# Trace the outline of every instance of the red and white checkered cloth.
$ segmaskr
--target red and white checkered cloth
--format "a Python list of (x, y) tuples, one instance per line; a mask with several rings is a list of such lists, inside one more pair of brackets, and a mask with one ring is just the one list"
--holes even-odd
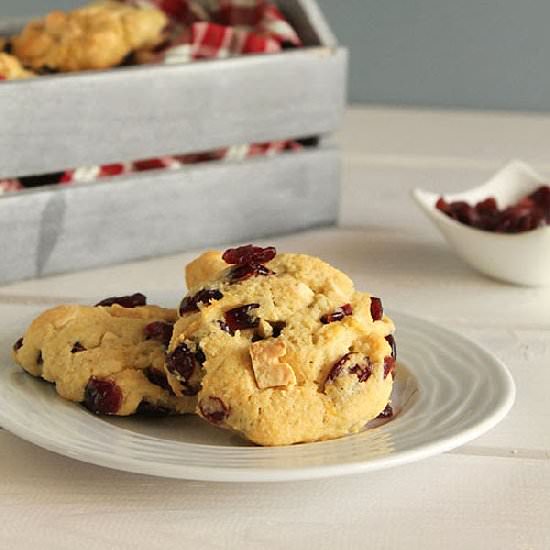
[[(195, 60), (219, 58), (249, 54), (263, 54), (280, 52), (286, 47), (299, 47), (301, 42), (297, 34), (275, 5), (264, 0), (204, 0), (200, 2), (189, 0), (121, 0), (129, 4), (153, 6), (163, 10), (168, 16), (167, 38), (150, 57), (150, 62), (171, 64), (191, 62)], [(278, 141), (270, 143), (239, 145), (204, 153), (169, 156), (126, 163), (81, 167), (65, 171), (59, 180), (62, 185), (95, 181), (102, 178), (155, 169), (176, 169), (184, 165), (212, 160), (236, 160), (259, 155), (271, 155), (282, 151), (300, 149), (302, 145), (293, 141)], [(0, 180), (0, 193), (18, 190), (24, 187), (18, 179)]]

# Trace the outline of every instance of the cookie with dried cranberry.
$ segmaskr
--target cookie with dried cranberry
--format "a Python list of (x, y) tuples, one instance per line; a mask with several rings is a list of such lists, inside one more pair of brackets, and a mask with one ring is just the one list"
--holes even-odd
[(53, 11), (41, 19), (29, 22), (18, 36), (13, 37), (11, 41), (13, 52), (25, 66), (38, 70), (61, 71), (75, 71), (93, 69), (103, 69), (119, 65), (127, 55), (140, 48), (153, 46), (162, 41), (164, 29), (167, 23), (166, 15), (160, 10), (151, 7), (135, 6), (108, 0), (93, 3), (71, 12)]
[(145, 297), (139, 293), (131, 296), (105, 300), (96, 306), (64, 305), (46, 311), (34, 320), (22, 338), (14, 346), (14, 360), (28, 373), (54, 383), (58, 394), (65, 399), (82, 403), (94, 413), (124, 416), (139, 413), (151, 415), (181, 414), (194, 411), (197, 401), (192, 398), (175, 396), (168, 385), (163, 370), (165, 351), (171, 336), (176, 314), (175, 310), (145, 305)]
[[(211, 253), (203, 257), (205, 280), (197, 280), (196, 274), (201, 272), (199, 259), (192, 263), (193, 285), (181, 303), (167, 357), (166, 370), (168, 381), (177, 395), (198, 395), (198, 415), (212, 424), (233, 430), (260, 445), (280, 445), (335, 438), (361, 430), (367, 422), (383, 412), (389, 401), (392, 388), (395, 353), (392, 349), (394, 325), (384, 313), (380, 299), (356, 291), (349, 277), (318, 258), (300, 254), (276, 254), (274, 247), (262, 248), (250, 245), (226, 251), (215, 260)], [(217, 273), (213, 273), (212, 266), (218, 266)]]

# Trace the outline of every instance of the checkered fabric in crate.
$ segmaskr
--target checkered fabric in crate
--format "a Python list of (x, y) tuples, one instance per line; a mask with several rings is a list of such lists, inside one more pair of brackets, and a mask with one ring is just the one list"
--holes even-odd
[[(274, 4), (261, 0), (206, 0), (201, 2), (185, 0), (125, 0), (128, 4), (153, 6), (164, 11), (169, 19), (165, 41), (140, 62), (173, 64), (191, 62), (195, 60), (222, 58), (240, 55), (277, 53), (286, 48), (298, 47), (302, 44), (297, 34)], [(236, 160), (258, 155), (270, 155), (286, 150), (300, 149), (302, 145), (293, 141), (278, 141), (262, 144), (245, 144), (203, 153), (170, 156), (124, 163), (81, 167), (60, 173), (56, 181), (64, 185), (94, 181), (102, 178), (155, 169), (177, 169), (183, 165), (212, 160)], [(0, 193), (25, 188), (25, 181), (32, 178), (0, 180)], [(46, 181), (51, 184), (51, 177)]]

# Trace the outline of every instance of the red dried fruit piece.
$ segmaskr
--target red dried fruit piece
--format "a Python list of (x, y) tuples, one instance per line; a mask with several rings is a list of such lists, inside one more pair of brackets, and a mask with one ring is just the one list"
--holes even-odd
[(223, 321), (218, 321), (219, 326), (222, 331), (227, 332), (227, 333), (232, 335), (232, 333), (227, 324)]
[(200, 303), (208, 305), (214, 300), (219, 300), (223, 298), (223, 294), (217, 289), (202, 289), (193, 296), (188, 296), (184, 297), (180, 304), (179, 310), (179, 314), (182, 315), (189, 312), (198, 311), (198, 304)]
[(273, 329), (271, 337), (275, 338), (279, 337), (282, 331), (283, 331), (287, 324), (285, 321), (268, 321), (272, 328)]
[(396, 344), (394, 336), (390, 334), (391, 335), (386, 336), (385, 339), (391, 347), (392, 352), (392, 356), (395, 360), (397, 357), (397, 353)]
[(393, 417), (393, 411), (392, 406), (388, 403), (384, 409), (378, 416), (377, 418), (381, 418), (379, 419), (385, 418), (389, 418)]
[(205, 362), (206, 358), (202, 350), (199, 347), (196, 352), (192, 352), (185, 343), (181, 343), (176, 349), (166, 355), (166, 366), (169, 372), (175, 375), (182, 386), (181, 390), (183, 394), (189, 396), (195, 395), (199, 392), (200, 385), (196, 384), (190, 382), (192, 376), (202, 365)]
[(384, 359), (384, 378), (386, 378), (391, 372), (392, 374), (394, 370), (396, 365), (395, 358), (390, 356), (386, 356)]
[(219, 424), (226, 419), (229, 415), (230, 410), (220, 398), (211, 396), (203, 399), (199, 402), (199, 410), (204, 418), (211, 423), (215, 424)]
[(328, 324), (333, 322), (342, 320), (344, 317), (352, 315), (353, 312), (351, 304), (347, 303), (349, 304), (345, 304), (331, 313), (321, 316), (320, 321), (324, 324)]
[(160, 321), (157, 321), (150, 323), (144, 327), (144, 332), (146, 340), (155, 340), (160, 342), (166, 347), (168, 347), (172, 336), (173, 330), (173, 324), (168, 322)]
[(184, 382), (187, 382), (193, 374), (196, 368), (200, 368), (200, 364), (194, 354), (185, 343), (181, 343), (171, 352), (166, 355), (166, 364), (168, 371), (175, 375)]
[(478, 202), (475, 206), (476, 211), (481, 214), (492, 213), (498, 211), (497, 204), (495, 198), (490, 197)]
[(169, 416), (172, 412), (169, 408), (152, 404), (146, 401), (141, 401), (136, 410), (137, 414), (150, 417), (164, 417)]
[(84, 351), (86, 351), (86, 348), (79, 342), (75, 342), (71, 350), (71, 353), (76, 353)]
[(254, 318), (249, 315), (249, 311), (261, 307), (256, 303), (252, 303), (226, 311), (224, 314), (225, 323), (231, 334), (233, 334), (237, 330), (243, 330), (255, 328), (259, 325), (259, 318)]
[(147, 305), (146, 304), (146, 298), (143, 294), (139, 293), (134, 294), (129, 296), (113, 297), (109, 297), (99, 302), (94, 306), (99, 307), (108, 307), (116, 304), (122, 307), (127, 308), (133, 308)]
[(382, 320), (384, 311), (382, 304), (381, 299), (377, 297), (371, 297), (370, 311), (373, 321)]
[(359, 382), (366, 382), (371, 375), (372, 374), (372, 370), (369, 358), (365, 358), (366, 363), (356, 364), (349, 368), (350, 373), (356, 374), (357, 378), (358, 378)]
[(23, 339), (21, 336), (13, 345), (13, 351), (18, 351), (23, 345)]
[(449, 207), (449, 203), (442, 197), (440, 197), (437, 201), (435, 207), (436, 205), (436, 208), (446, 213), (448, 211)]
[(160, 370), (153, 367), (149, 367), (145, 369), (144, 368), (143, 373), (150, 383), (160, 387), (167, 391), (173, 395), (173, 390), (169, 384), (165, 374)]
[(541, 186), (529, 195), (520, 199), (517, 203), (502, 210), (498, 209), (496, 201), (493, 197), (489, 197), (479, 202), (473, 207), (462, 201), (447, 203), (441, 196), (436, 203), (436, 207), (450, 217), (469, 226), (484, 230), (505, 233), (517, 233), (536, 229), (550, 222), (550, 186)]
[(541, 186), (528, 196), (533, 200), (539, 210), (544, 214), (546, 223), (550, 223), (550, 186)]
[(123, 397), (121, 389), (113, 380), (101, 379), (95, 377), (91, 377), (88, 382), (85, 389), (84, 405), (91, 411), (96, 414), (104, 414), (109, 415), (116, 414), (120, 408)]
[(327, 380), (333, 380), (340, 375), (340, 374), (342, 370), (343, 366), (350, 357), (352, 352), (348, 352), (350, 353), (345, 354), (342, 358), (335, 363), (332, 368), (328, 375)]
[[(364, 357), (361, 362), (354, 363), (347, 368), (348, 372), (354, 374), (359, 378), (359, 382), (366, 382), (372, 373), (372, 367), (368, 357)], [(349, 352), (336, 362), (329, 373), (326, 381), (332, 381), (340, 375), (345, 365), (354, 354)]]
[(497, 231), (509, 233), (514, 233), (532, 230), (544, 225), (545, 221), (543, 213), (539, 210), (521, 206), (515, 206), (507, 208), (501, 212), (500, 219), (496, 229)]
[(272, 246), (263, 248), (249, 244), (232, 249), (228, 249), (223, 253), (222, 258), (226, 263), (235, 265), (256, 264), (263, 264), (273, 259), (276, 255), (276, 249)]
[(229, 282), (234, 283), (243, 281), (253, 276), (265, 276), (274, 274), (274, 272), (265, 266), (261, 264), (245, 264), (243, 265), (239, 265), (231, 269), (228, 275)]

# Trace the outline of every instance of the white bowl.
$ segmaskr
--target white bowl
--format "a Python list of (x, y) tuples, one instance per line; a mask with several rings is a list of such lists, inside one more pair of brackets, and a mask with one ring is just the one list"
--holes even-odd
[[(441, 232), (449, 244), (462, 259), (472, 267), (482, 273), (491, 277), (519, 285), (530, 286), (550, 286), (550, 225), (535, 230), (514, 234), (505, 234), (479, 230), (468, 226), (452, 219), (437, 209), (435, 205), (440, 195), (415, 188), (412, 194), (417, 203)], [(499, 208), (510, 206), (542, 185), (546, 183), (531, 167), (521, 161), (513, 161), (502, 169), (487, 182), (479, 187), (460, 193), (443, 196), (448, 201), (463, 200), (473, 205), (486, 197), (494, 197)]]

